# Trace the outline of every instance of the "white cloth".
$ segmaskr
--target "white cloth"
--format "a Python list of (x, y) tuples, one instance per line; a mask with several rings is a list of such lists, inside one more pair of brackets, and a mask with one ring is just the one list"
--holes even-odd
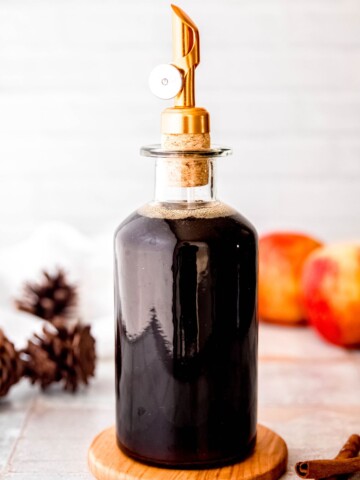
[(75, 282), (78, 286), (79, 304), (78, 315), (83, 321), (92, 325), (92, 331), (97, 341), (97, 352), (100, 357), (108, 357), (113, 355), (113, 274), (112, 232), (106, 233), (94, 238), (90, 238), (80, 233), (74, 228), (65, 224), (54, 222), (45, 225), (36, 230), (29, 238), (10, 247), (5, 247), (0, 250), (0, 326), (14, 343), (19, 347), (23, 346), (34, 330), (41, 329), (43, 322), (33, 316), (17, 311), (14, 306), (14, 299), (20, 295), (23, 283), (41, 278), (41, 271), (45, 269), (52, 271), (57, 267), (63, 268), (66, 272), (70, 281)]

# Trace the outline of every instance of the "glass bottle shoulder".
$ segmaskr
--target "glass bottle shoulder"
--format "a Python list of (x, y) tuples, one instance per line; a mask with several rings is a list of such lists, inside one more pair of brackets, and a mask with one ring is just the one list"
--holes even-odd
[(200, 241), (205, 242), (212, 239), (227, 238), (235, 242), (239, 239), (257, 244), (257, 233), (253, 225), (242, 215), (234, 209), (223, 203), (218, 201), (196, 208), (179, 208), (179, 205), (172, 206), (155, 203), (146, 204), (130, 215), (120, 224), (115, 233), (115, 243), (154, 244), (158, 246), (169, 241), (173, 244), (174, 236), (179, 241)]

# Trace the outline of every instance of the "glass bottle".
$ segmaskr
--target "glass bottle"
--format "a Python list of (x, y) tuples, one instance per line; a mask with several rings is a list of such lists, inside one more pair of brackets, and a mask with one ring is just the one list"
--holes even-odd
[(199, 38), (196, 26), (182, 10), (172, 4), (175, 48), (173, 64), (165, 68), (161, 65), (155, 76), (155, 90), (166, 94), (177, 91), (174, 107), (166, 109), (162, 115), (162, 146), (143, 147), (142, 154), (156, 159), (154, 200), (140, 208), (126, 219), (118, 228), (115, 235), (116, 396), (116, 432), (118, 445), (128, 455), (146, 463), (178, 468), (206, 468), (236, 462), (250, 453), (256, 441), (257, 408), (257, 237), (255, 229), (243, 216), (216, 198), (215, 160), (231, 153), (229, 149), (210, 147), (209, 115), (206, 110), (195, 106), (194, 91), (194, 70), (199, 61)]
[(257, 379), (257, 239), (254, 227), (236, 211), (216, 199), (215, 158), (230, 153), (227, 149), (213, 149), (200, 158), (207, 167), (208, 180), (203, 186), (182, 188), (171, 185), (168, 174), (169, 168), (179, 168), (179, 162), (185, 162), (188, 154), (193, 160), (195, 153), (182, 154), (149, 148), (142, 152), (156, 157), (155, 199), (128, 217), (118, 228), (115, 238), (116, 360), (117, 438), (120, 448), (132, 457), (150, 463), (182, 467), (207, 467), (237, 461), (250, 452), (256, 437)]

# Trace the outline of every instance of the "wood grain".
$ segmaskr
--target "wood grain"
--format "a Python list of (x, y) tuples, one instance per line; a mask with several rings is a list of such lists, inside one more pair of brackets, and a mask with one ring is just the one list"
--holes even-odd
[(199, 480), (276, 480), (285, 472), (287, 463), (287, 447), (283, 439), (271, 430), (258, 424), (258, 436), (256, 446), (253, 455), (241, 462), (234, 465), (206, 470), (183, 470), (159, 468), (143, 464), (129, 458), (117, 447), (114, 427), (109, 428), (100, 433), (94, 440), (88, 452), (88, 462), (91, 473), (99, 480)]

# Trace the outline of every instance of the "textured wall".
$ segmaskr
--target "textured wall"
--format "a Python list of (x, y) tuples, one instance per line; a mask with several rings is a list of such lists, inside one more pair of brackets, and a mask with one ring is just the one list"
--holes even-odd
[[(162, 0), (121, 1), (107, 0), (0, 0), (0, 232), (3, 241), (23, 235), (41, 223), (53, 219), (67, 221), (86, 232), (95, 233), (116, 225), (124, 215), (152, 196), (153, 161), (138, 157), (138, 146), (159, 141), (159, 113), (169, 104), (152, 97), (147, 86), (148, 73), (155, 64), (171, 60), (171, 20), (169, 3)], [(180, 4), (197, 23), (201, 31), (202, 59), (197, 76), (198, 104), (211, 111), (214, 142), (234, 146), (234, 157), (219, 161), (219, 193), (222, 198), (235, 206), (255, 223), (260, 231), (281, 227), (307, 230), (323, 238), (336, 239), (360, 236), (360, 2), (356, 0), (228, 0), (217, 1), (183, 0)]]

